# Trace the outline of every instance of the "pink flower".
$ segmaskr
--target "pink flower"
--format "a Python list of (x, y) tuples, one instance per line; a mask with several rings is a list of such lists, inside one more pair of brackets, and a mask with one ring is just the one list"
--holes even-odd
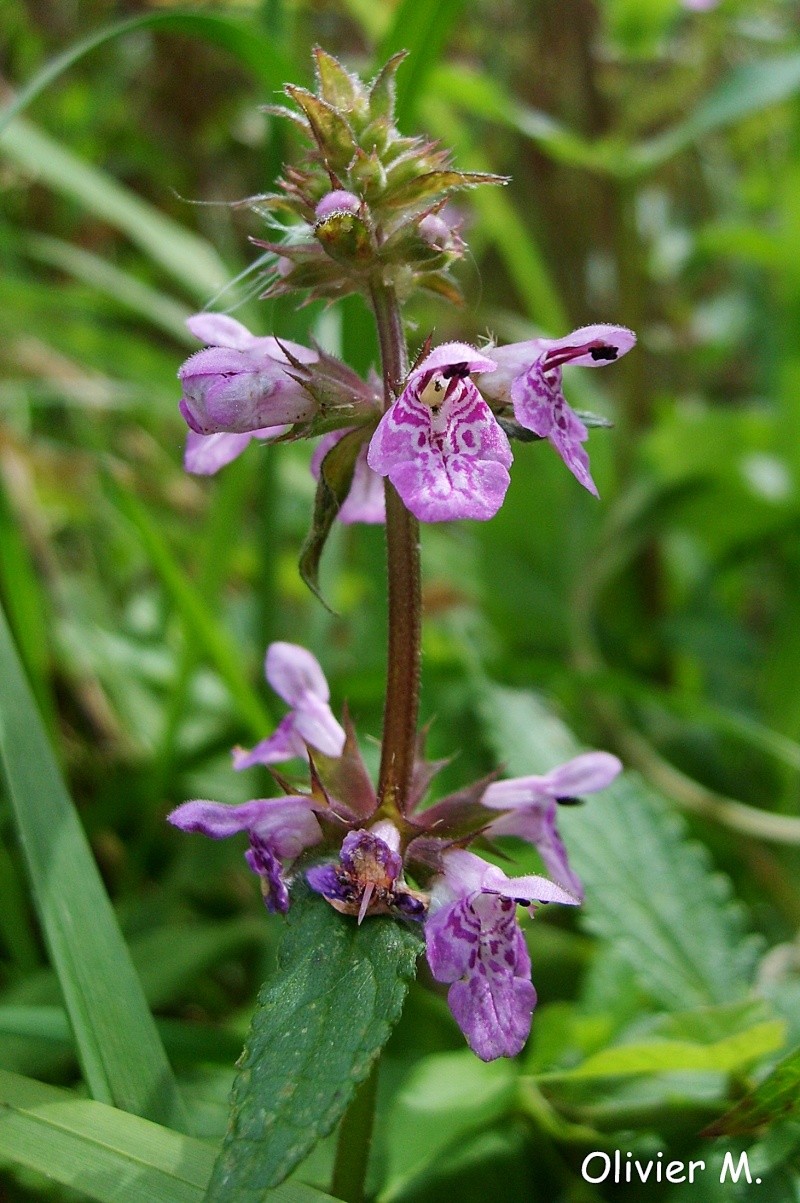
[(532, 776), (495, 782), (489, 785), (481, 799), (482, 806), (508, 812), (490, 824), (485, 833), (490, 836), (512, 835), (527, 841), (537, 849), (548, 872), (581, 901), (584, 895), (582, 883), (569, 864), (566, 850), (557, 828), (558, 802), (572, 802), (586, 794), (605, 789), (623, 768), (618, 758), (607, 752), (598, 751), (581, 755), (541, 776)]
[(469, 377), (471, 372), (492, 372), (496, 364), (467, 344), (451, 343), (436, 347), (409, 376), (402, 394), (382, 418), (371, 440), (367, 457), (368, 466), (381, 476), (388, 476), (408, 509), (423, 522), (434, 522), (466, 518), (486, 520), (494, 515), (502, 504), (509, 482), (508, 470), (513, 458), (506, 436)]
[(290, 362), (282, 346), (301, 363), (316, 362), (317, 353), (287, 340), (282, 343), (271, 337), (257, 338), (235, 319), (222, 314), (198, 314), (187, 321), (190, 331), (209, 345), (186, 360), (178, 372), (183, 388), (180, 409), (189, 427), (198, 434), (206, 436), (223, 432), (262, 436), (268, 427), (275, 438), (279, 432), (275, 428), (309, 419), (315, 411), (316, 404), (306, 390), (291, 375)]
[(312, 809), (310, 799), (301, 796), (289, 797), (254, 800), (237, 806), (228, 806), (213, 801), (198, 800), (187, 802), (175, 809), (168, 817), (169, 822), (185, 831), (198, 832), (215, 839), (225, 838), (239, 832), (246, 832), (251, 843), (244, 856), (251, 870), (261, 878), (263, 897), (268, 910), (286, 913), (289, 906), (289, 895), (284, 873), (288, 863), (296, 859), (303, 850), (322, 840), (322, 831)]
[(330, 694), (327, 681), (316, 658), (304, 648), (287, 642), (274, 642), (268, 648), (265, 660), (266, 679), (278, 695), (292, 707), (273, 734), (259, 743), (249, 752), (237, 747), (233, 753), (233, 766), (238, 770), (257, 764), (269, 765), (298, 757), (307, 758), (307, 744), (332, 758), (341, 755), (345, 742), (345, 732), (334, 716), (328, 704)]
[(524, 938), (516, 918), (516, 904), (529, 905), (536, 901), (576, 905), (578, 900), (546, 878), (535, 875), (509, 879), (503, 871), (464, 849), (444, 852), (444, 872), (434, 885), (425, 931), (428, 963), (436, 980), (451, 983), (447, 1002), (471, 1049), (484, 1061), (518, 1054), (527, 1039), (537, 996), (530, 978), (531, 964)]
[(564, 364), (595, 367), (614, 361), (634, 346), (637, 337), (627, 328), (610, 325), (594, 325), (578, 329), (561, 339), (535, 339), (491, 349), (486, 352), (495, 369), (491, 376), (480, 380), (481, 391), (491, 400), (504, 404), (511, 402), (517, 421), (524, 427), (549, 440), (578, 481), (597, 497), (597, 490), (590, 473), (588, 456), (582, 445), (588, 437), (587, 429), (567, 403), (562, 392), (562, 368)]

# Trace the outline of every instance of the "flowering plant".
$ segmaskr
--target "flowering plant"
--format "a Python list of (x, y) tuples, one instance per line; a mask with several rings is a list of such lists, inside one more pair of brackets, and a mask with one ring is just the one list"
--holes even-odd
[[(539, 904), (579, 905), (584, 892), (557, 829), (558, 805), (606, 787), (622, 767), (616, 757), (600, 751), (579, 756), (543, 775), (501, 780), (498, 773), (429, 804), (427, 793), (439, 766), (427, 760), (418, 726), (421, 609), (418, 523), (491, 519), (501, 507), (509, 486), (513, 439), (549, 441), (581, 485), (596, 495), (586, 450), (587, 423), (569, 407), (562, 390), (563, 366), (603, 366), (629, 351), (636, 337), (622, 326), (590, 324), (560, 338), (536, 338), (506, 346), (426, 341), (409, 362), (401, 304), (419, 288), (455, 302), (460, 296), (452, 270), (466, 248), (445, 202), (474, 186), (503, 184), (502, 177), (456, 171), (446, 152), (424, 139), (402, 137), (394, 123), (394, 77), (403, 55), (393, 57), (368, 87), (320, 49), (315, 52), (318, 89), (285, 88), (298, 110), (273, 109), (292, 118), (311, 142), (304, 164), (287, 169), (276, 190), (253, 201), (259, 213), (281, 214), (289, 222), (284, 239), (257, 242), (269, 254), (265, 297), (295, 292), (332, 299), (360, 291), (375, 313), (382, 375), (363, 378), (328, 353), (272, 335), (256, 336), (227, 314), (200, 314), (190, 320), (190, 331), (206, 344), (180, 368), (188, 470), (210, 475), (243, 451), (253, 437), (273, 442), (319, 437), (312, 464), (317, 490), (311, 531), (301, 556), (301, 573), (316, 592), (319, 558), (334, 521), (385, 523), (388, 558), (388, 668), (378, 784), (371, 781), (348, 713), (336, 720), (322, 667), (309, 651), (288, 642), (273, 643), (266, 652), (266, 680), (291, 708), (278, 727), (251, 750), (234, 749), (234, 768), (268, 765), (284, 794), (235, 806), (203, 800), (187, 801), (169, 816), (174, 826), (218, 838), (245, 832), (247, 865), (259, 877), (266, 906), (309, 928), (327, 906), (351, 973), (380, 946), (376, 972), (395, 998), (390, 1017), (356, 1039), (348, 1072), (352, 1083), (365, 1077), (384, 1043), (423, 944), (431, 977), (446, 987), (451, 1012), (474, 1052), (484, 1061), (518, 1054), (526, 1041), (536, 1000), (527, 943), (516, 908), (533, 915)], [(274, 983), (263, 996), (234, 1095), (233, 1121), (215, 1180), (245, 1182), (256, 1162), (241, 1150), (260, 1103), (253, 1100), (252, 1067), (271, 1055), (260, 1036), (261, 1015), (288, 1005)], [(495, 861), (504, 835), (532, 845), (550, 876), (507, 874)], [(329, 1127), (350, 1098), (341, 1090), (317, 1103)], [(272, 767), (293, 758), (305, 761), (308, 776), (299, 784)], [(307, 1044), (318, 1049), (323, 1031), (305, 1017)], [(318, 958), (321, 950), (305, 945), (299, 958)]]

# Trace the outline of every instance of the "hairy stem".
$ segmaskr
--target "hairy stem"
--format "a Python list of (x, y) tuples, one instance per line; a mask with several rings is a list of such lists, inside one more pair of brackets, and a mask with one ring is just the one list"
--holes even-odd
[(365, 1183), (372, 1138), (377, 1092), (379, 1061), (376, 1061), (368, 1077), (360, 1086), (342, 1121), (339, 1132), (331, 1184), (331, 1192), (334, 1197), (349, 1203), (362, 1203), (365, 1192)]
[[(388, 814), (402, 812), (408, 795), (413, 770), (419, 702), (421, 617), (419, 527), (387, 478), (385, 485), (388, 586), (388, 644), (387, 677), (379, 787), (379, 803)], [(385, 409), (393, 403), (399, 386), (407, 374), (408, 364), (399, 306), (394, 292), (380, 281), (374, 281), (371, 294), (381, 348)]]

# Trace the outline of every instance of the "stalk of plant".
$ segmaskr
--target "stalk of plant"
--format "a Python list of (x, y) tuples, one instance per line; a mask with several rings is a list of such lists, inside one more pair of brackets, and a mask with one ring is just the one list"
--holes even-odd
[[(186, 469), (211, 475), (245, 449), (253, 438), (274, 442), (319, 437), (312, 461), (317, 490), (310, 532), (300, 555), (300, 572), (317, 595), (320, 556), (335, 521), (386, 523), (388, 597), (387, 674), (379, 780), (370, 781), (349, 716), (335, 718), (323, 669), (310, 652), (288, 641), (271, 643), (265, 661), (266, 680), (290, 708), (276, 730), (250, 750), (234, 749), (235, 770), (299, 759), (308, 765), (308, 785), (298, 786), (275, 771), (283, 795), (234, 806), (202, 800), (187, 802), (168, 817), (175, 826), (219, 839), (242, 831), (248, 836), (247, 863), (258, 877), (267, 909), (286, 914), (301, 881), (352, 925), (399, 924), (422, 931), (432, 977), (447, 987), (449, 1008), (475, 1054), (486, 1061), (521, 1052), (537, 1000), (517, 907), (533, 915), (539, 903), (579, 904), (584, 894), (557, 830), (558, 807), (608, 786), (622, 767), (608, 752), (588, 752), (542, 775), (500, 781), (499, 772), (428, 804), (427, 794), (438, 766), (426, 760), (418, 726), (421, 634), (420, 523), (491, 519), (504, 502), (513, 457), (510, 440), (548, 441), (583, 488), (597, 495), (585, 447), (591, 418), (574, 413), (561, 391), (563, 367), (608, 365), (634, 346), (635, 336), (622, 326), (588, 325), (560, 338), (535, 337), (507, 346), (423, 342), (410, 363), (401, 307), (419, 288), (456, 303), (460, 296), (454, 269), (466, 250), (449, 199), (476, 186), (504, 184), (500, 177), (457, 171), (445, 150), (422, 138), (404, 137), (394, 125), (394, 78), (403, 56), (395, 56), (368, 85), (320, 49), (316, 51), (317, 92), (286, 86), (295, 110), (273, 109), (298, 124), (311, 144), (304, 161), (286, 169), (275, 190), (252, 200), (254, 211), (289, 222), (283, 238), (258, 241), (271, 257), (264, 296), (338, 297), (357, 290), (367, 298), (375, 317), (381, 354), (380, 375), (364, 378), (317, 346), (303, 347), (274, 334), (256, 337), (230, 315), (205, 313), (190, 319), (190, 330), (207, 345), (183, 364), (181, 410), (188, 424)], [(369, 1052), (373, 1071), (343, 1123), (333, 1178), (337, 1189), (353, 1203), (363, 1197), (378, 1047)], [(533, 844), (548, 875), (510, 876), (490, 860), (490, 841), (509, 835)]]

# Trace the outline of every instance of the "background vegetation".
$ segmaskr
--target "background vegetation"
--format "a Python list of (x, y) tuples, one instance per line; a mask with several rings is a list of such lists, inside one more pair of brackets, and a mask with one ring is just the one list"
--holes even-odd
[[(323, 582), (338, 614), (328, 614), (301, 584), (295, 566), (313, 498), (306, 446), (251, 450), (211, 481), (185, 476), (175, 369), (194, 344), (182, 321), (201, 306), (231, 308), (259, 333), (317, 338), (365, 371), (377, 360), (369, 316), (357, 299), (334, 309), (255, 300), (255, 216), (229, 203), (267, 189), (294, 135), (259, 110), (288, 80), (307, 84), (316, 42), (366, 74), (402, 46), (400, 125), (450, 142), (459, 167), (509, 173), (512, 186), (478, 193), (463, 218), (473, 254), (464, 273), (465, 309), (415, 308), (419, 336), (514, 339), (607, 319), (637, 329), (640, 348), (608, 372), (567, 374), (573, 403), (614, 420), (589, 440), (601, 503), (579, 488), (547, 445), (520, 446), (508, 501), (494, 522), (425, 529), (424, 710), (436, 755), (455, 755), (436, 788), (455, 788), (503, 762), (515, 774), (547, 769), (581, 744), (615, 749), (631, 769), (622, 784), (566, 815), (566, 837), (589, 896), (581, 915), (547, 914), (528, 931), (541, 1007), (520, 1062), (483, 1066), (468, 1053), (440, 995), (417, 985), (385, 1058), (371, 1185), (383, 1203), (424, 1203), (455, 1191), (461, 1200), (742, 1199), (754, 1188), (719, 1184), (712, 1168), (695, 1186), (590, 1187), (579, 1175), (587, 1151), (613, 1147), (718, 1165), (724, 1149), (748, 1149), (761, 1200), (800, 1199), (800, 1056), (800, 857), (800, 47), (796, 6), (776, 0), (725, 0), (712, 12), (689, 11), (674, 0), (297, 0), (195, 5), (7, 0), (0, 13), (4, 101), (18, 103), (0, 137), (0, 595), (14, 642), (0, 629), (0, 742), (7, 784), (0, 800), (0, 1199), (200, 1200), (224, 1125), (227, 1090), (257, 989), (271, 966), (281, 924), (266, 917), (239, 848), (182, 835), (164, 824), (167, 810), (190, 796), (239, 802), (270, 789), (268, 777), (230, 772), (229, 747), (261, 738), (281, 714), (260, 678), (265, 644), (286, 637), (312, 648), (363, 734), (380, 734), (384, 619), (382, 531), (342, 529), (327, 550)], [(296, 1178), (327, 1190), (331, 1141), (324, 1141)], [(741, 1099), (722, 1136), (701, 1135)], [(36, 700), (37, 718), (15, 660), (14, 644)]]

